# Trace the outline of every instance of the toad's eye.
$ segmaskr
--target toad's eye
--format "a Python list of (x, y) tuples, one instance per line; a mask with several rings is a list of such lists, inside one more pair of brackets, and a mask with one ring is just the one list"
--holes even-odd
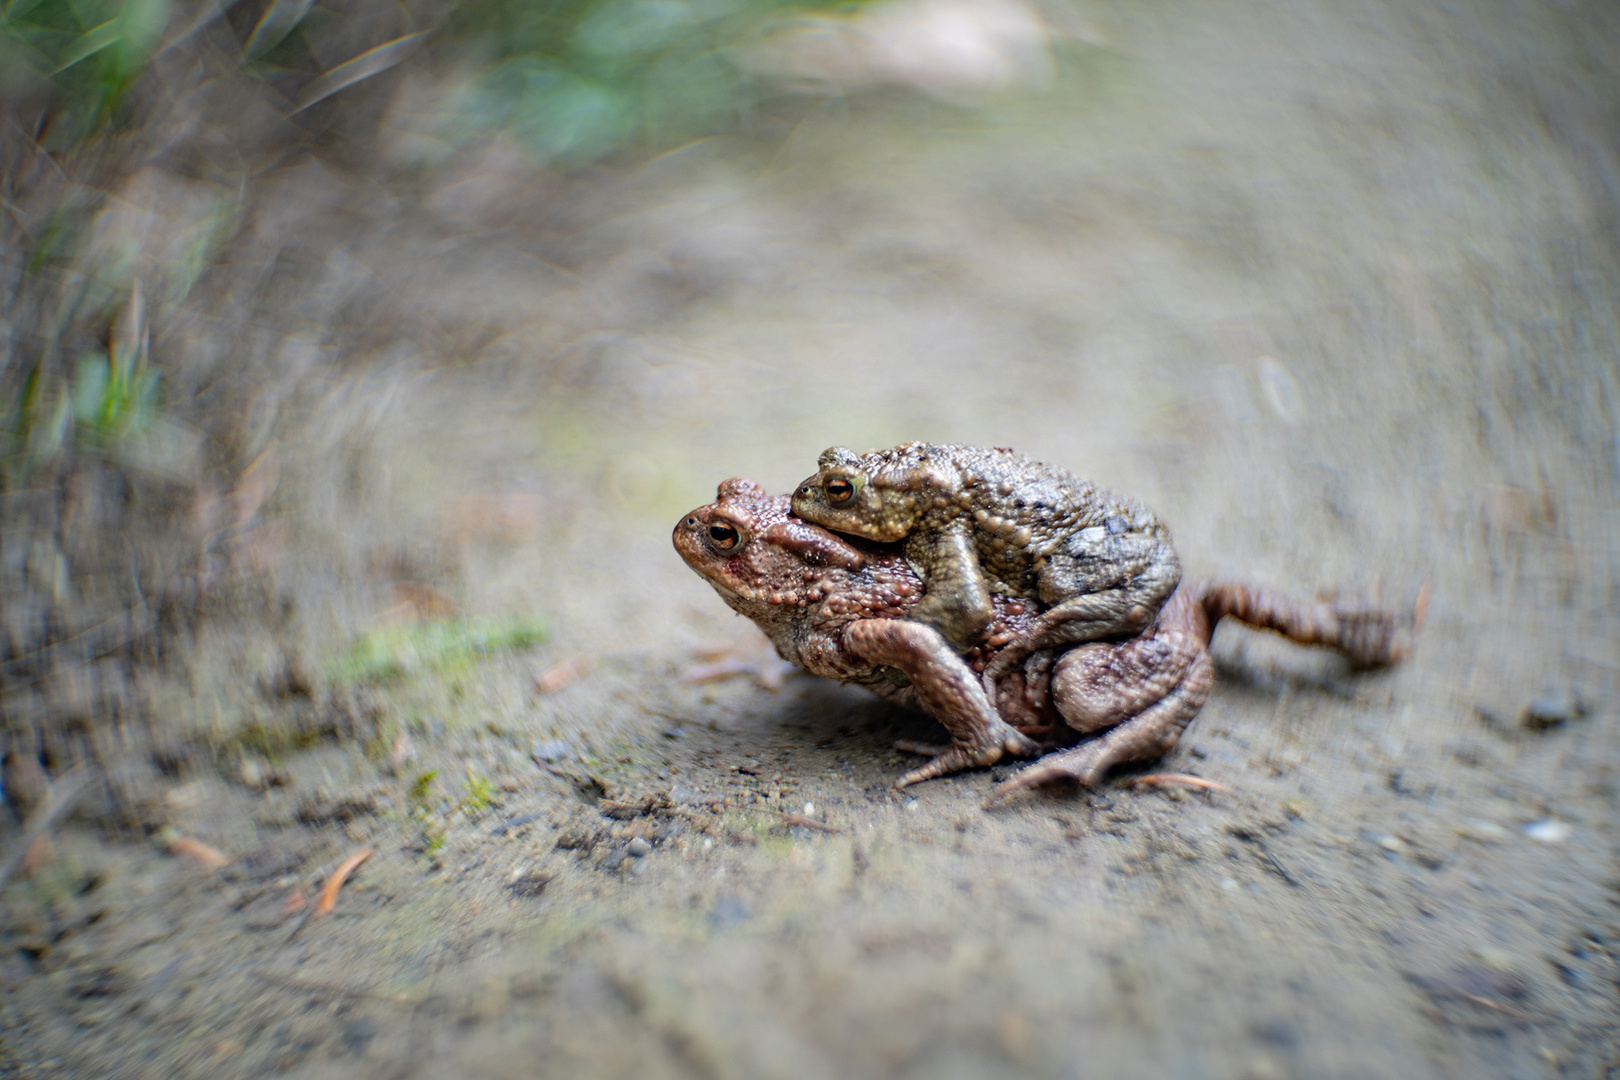
[(723, 550), (728, 550), (734, 547), (739, 539), (739, 533), (734, 527), (721, 523), (714, 523), (709, 526), (708, 533), (711, 540), (717, 547)]
[(841, 506), (847, 504), (855, 497), (855, 487), (850, 481), (841, 479), (834, 479), (826, 482), (824, 489), (829, 502), (835, 506)]

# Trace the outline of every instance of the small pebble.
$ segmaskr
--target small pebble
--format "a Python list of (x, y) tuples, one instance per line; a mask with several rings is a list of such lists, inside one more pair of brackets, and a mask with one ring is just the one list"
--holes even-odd
[(1573, 828), (1567, 823), (1552, 819), (1548, 819), (1523, 826), (1524, 834), (1532, 839), (1545, 843), (1560, 843), (1568, 839), (1573, 834)]
[(904, 806), (907, 811), (914, 811), (918, 809), (919, 801), (915, 799), (913, 799), (906, 802)]
[(1409, 845), (1399, 838), (1390, 834), (1384, 834), (1376, 838), (1377, 845), (1385, 850), (1395, 854), (1403, 854), (1409, 850)]
[(510, 890), (519, 897), (534, 897), (541, 894), (551, 879), (551, 875), (535, 870), (520, 868), (513, 876), (509, 884)]
[(808, 802), (804, 805), (803, 812), (806, 816), (813, 815), (815, 809), (813, 803)]
[(1522, 718), (1525, 726), (1540, 729), (1548, 728), (1585, 715), (1585, 706), (1573, 690), (1567, 689), (1548, 689), (1529, 703), (1523, 711)]
[(1505, 828), (1495, 823), (1483, 820), (1472, 820), (1458, 826), (1453, 830), (1462, 838), (1490, 844), (1506, 841), (1511, 837), (1511, 833)]
[(368, 1018), (362, 1018), (351, 1023), (345, 1028), (341, 1038), (346, 1048), (355, 1055), (363, 1054), (368, 1046), (378, 1034), (379, 1026), (375, 1021)]
[(569, 744), (561, 740), (536, 741), (531, 748), (531, 754), (536, 761), (543, 763), (555, 763), (567, 757), (571, 751)]
[(630, 856), (638, 858), (645, 856), (652, 850), (651, 844), (645, 838), (637, 836), (630, 840), (626, 850)]
[(749, 906), (740, 898), (731, 894), (721, 894), (715, 901), (709, 913), (709, 922), (714, 930), (724, 930), (748, 919), (750, 915)]

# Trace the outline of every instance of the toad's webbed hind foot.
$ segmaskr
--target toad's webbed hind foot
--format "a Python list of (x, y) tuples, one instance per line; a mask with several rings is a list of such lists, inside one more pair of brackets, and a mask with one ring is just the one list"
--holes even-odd
[(1410, 635), (1404, 622), (1387, 611), (1375, 609), (1336, 610), (1334, 614), (1340, 629), (1333, 646), (1346, 657), (1352, 667), (1369, 669), (1388, 666), (1402, 659), (1410, 649)]
[(984, 805), (990, 808), (1015, 793), (1064, 779), (1091, 787), (1113, 766), (1126, 762), (1158, 759), (1176, 744), (1180, 734), (1206, 701), (1214, 678), (1214, 666), (1206, 653), (1199, 653), (1176, 688), (1154, 704), (1102, 736), (1072, 748), (1046, 756), (997, 787)]
[(1381, 607), (1347, 607), (1333, 606), (1339, 629), (1337, 640), (1333, 644), (1355, 668), (1377, 668), (1399, 663), (1409, 656), (1413, 647), (1413, 641), (1425, 618), (1429, 587), (1425, 585), (1409, 616), (1401, 616)]
[(1377, 604), (1325, 603), (1300, 602), (1268, 589), (1228, 582), (1207, 582), (1194, 586), (1189, 595), (1196, 597), (1206, 619), (1204, 635), (1223, 617), (1232, 617), (1256, 627), (1273, 630), (1298, 643), (1331, 647), (1345, 656), (1354, 668), (1378, 668), (1398, 663), (1410, 653), (1414, 638), (1425, 616), (1429, 593), (1425, 586), (1410, 614), (1401, 614)]

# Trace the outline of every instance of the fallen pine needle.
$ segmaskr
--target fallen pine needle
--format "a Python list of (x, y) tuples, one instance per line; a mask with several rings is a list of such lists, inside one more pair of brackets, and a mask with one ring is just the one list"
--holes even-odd
[(1162, 773), (1164, 774), (1150, 774), (1134, 778), (1129, 783), (1133, 786), (1144, 784), (1178, 784), (1196, 788), (1230, 794), (1230, 790), (1217, 782), (1188, 774)]
[(344, 996), (371, 999), (407, 1005), (420, 1003), (404, 995), (391, 994), (350, 987), (339, 984), (303, 979), (266, 971), (257, 971), (256, 975), (263, 980), (293, 989), (336, 996)]
[(830, 834), (840, 835), (844, 833), (844, 829), (814, 820), (800, 815), (789, 813), (782, 813), (783, 820), (787, 825), (807, 828)]
[(334, 871), (321, 890), (316, 903), (311, 910), (310, 917), (319, 918), (329, 914), (334, 908), (338, 894), (347, 877), (361, 864), (373, 854), (373, 849), (368, 847), (354, 853), (344, 860)]
[(728, 657), (688, 668), (682, 675), (682, 681), (689, 683), (703, 683), (721, 680), (741, 675), (753, 675), (765, 689), (775, 692), (781, 689), (787, 677), (796, 670), (794, 665), (775, 657), (762, 658)]
[(88, 778), (82, 763), (76, 765), (51, 786), (46, 804), (35, 812), (27, 821), (24, 835), (0, 865), (0, 889), (22, 864), (35, 841), (52, 827), (56, 821), (72, 809), (83, 793)]
[(842, 834), (847, 830), (794, 813), (761, 806), (743, 807), (746, 810), (762, 810), (780, 816), (786, 824), (815, 830), (830, 834)]
[(42, 833), (34, 838), (24, 854), (20, 867), (23, 876), (32, 877), (41, 867), (53, 858), (53, 848), (48, 834)]
[[(333, 872), (321, 889), (315, 904), (309, 906), (282, 945), (291, 943), (311, 920), (325, 916), (333, 910), (338, 893), (348, 876), (373, 853), (373, 848), (364, 848), (347, 857)], [(303, 891), (299, 890), (294, 896), (301, 897)], [(289, 908), (293, 898), (289, 897)]]
[(199, 840), (194, 840), (188, 836), (178, 836), (169, 841), (169, 854), (174, 855), (189, 855), (211, 870), (217, 870), (221, 867), (231, 865), (231, 857), (218, 849), (211, 847)]
[(757, 663), (743, 658), (731, 657), (714, 660), (707, 663), (695, 665), (685, 670), (682, 675), (682, 681), (690, 683), (702, 683), (721, 680), (734, 676), (754, 673), (757, 669)]
[(555, 665), (535, 678), (535, 689), (542, 694), (551, 694), (556, 693), (579, 680), (589, 668), (591, 660), (590, 654), (581, 652)]

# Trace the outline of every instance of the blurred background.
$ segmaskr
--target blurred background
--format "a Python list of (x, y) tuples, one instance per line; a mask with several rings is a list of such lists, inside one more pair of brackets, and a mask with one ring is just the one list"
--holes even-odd
[[(980, 1044), (862, 1027), (830, 974), (781, 1031), (750, 1011), (773, 977), (716, 958), (718, 997), (688, 1016), (669, 994), (692, 958), (680, 945), (558, 999), (654, 1032), (621, 1054), (544, 1035), (557, 1075), (1067, 1074), (1101, 1063), (1132, 1076), (1443, 1075), (1509, 1045), (1500, 1075), (1601, 1075), (1620, 1066), (1606, 883), (1614, 880), (1620, 530), (1620, 19), (1608, 3), (923, 0), (822, 4), (761, 0), (11, 0), (0, 9), (0, 500), (0, 718), (6, 801), (20, 824), (77, 762), (95, 770), (73, 813), (95, 843), (161, 853), (173, 828), (245, 849), (263, 841), (272, 786), (302, 792), (295, 755), (318, 753), (322, 792), (390, 776), (403, 830), (426, 843), (373, 874), (414, 874), (481, 816), (480, 787), (577, 753), (592, 784), (669, 781), (658, 731), (705, 722), (744, 751), (779, 714), (888, 716), (851, 695), (681, 683), (694, 654), (757, 657), (748, 633), (668, 548), (668, 528), (734, 474), (787, 492), (834, 443), (864, 450), (911, 439), (1011, 446), (1149, 502), (1172, 527), (1188, 574), (1241, 576), (1292, 590), (1431, 599), (1422, 650), (1353, 727), (1317, 717), (1344, 702), (1292, 697), (1325, 677), (1274, 672), (1265, 642), (1226, 651), (1246, 690), (1227, 725), (1257, 727), (1234, 759), (1285, 785), (1303, 768), (1337, 821), (1381, 820), (1404, 783), (1462, 801), (1455, 821), (1478, 823), (1494, 783), (1528, 808), (1498, 814), (1504, 837), (1544, 819), (1582, 823), (1548, 871), (1549, 848), (1441, 826), (1357, 825), (1402, 897), (1423, 845), (1489, 851), (1491, 881), (1543, 882), (1480, 908), (1430, 985), (1382, 973), (1445, 1015), (1377, 1059), (1359, 1059), (1366, 1033), (1422, 1023), (1365, 972), (1336, 978), (1361, 1026), (1210, 1017), (1180, 1034), (1151, 1016), (1220, 981), (1177, 981), (1165, 966), (1188, 942), (1129, 938), (1098, 894), (1087, 932), (1120, 945), (1079, 1044), (1037, 1007), (992, 1015)], [(117, 878), (159, 913), (203, 887), (91, 846), (5, 893), (6, 1075), (68, 1075), (110, 1059), (123, 1015), (73, 1021), (84, 971), (119, 970), (115, 999), (180, 962), (112, 917), (80, 956), (57, 945), (84, 930), (90, 883)], [(271, 1025), (187, 1042), (209, 1014), (174, 1006), (173, 1031), (128, 1076), (342, 1070), (389, 1058), (336, 997), (310, 1035)], [(912, 981), (875, 1014), (942, 1023), (983, 982), (972, 943), (906, 969), (886, 945), (856, 961)], [(670, 892), (613, 901), (620, 922), (697, 904), (705, 937), (768, 907), (770, 860), (748, 847), (734, 898), (672, 871)], [(945, 832), (984, 829), (1000, 851), (1057, 804), (979, 823), (979, 789), (931, 784)], [(643, 948), (594, 922), (545, 963), (604, 965)], [(893, 919), (906, 920), (905, 889), (944, 873), (897, 838)], [(994, 1000), (1036, 1002), (1061, 974), (1011, 965)], [(939, 919), (957, 929), (1006, 904), (950, 887)], [(490, 1074), (523, 1074), (528, 1034), (482, 1044)], [(1546, 973), (1571, 933), (1584, 936), (1590, 987)], [(1579, 743), (1524, 743), (1523, 710), (1549, 712)], [(764, 967), (802, 951), (776, 922), (749, 948)], [(1540, 887), (1573, 904), (1556, 931), (1533, 927)], [(881, 788), (892, 729), (859, 743)], [(198, 999), (237, 993), (190, 960)], [(996, 880), (1038, 877), (1039, 845)], [(497, 1017), (530, 1007), (506, 981)], [(1469, 995), (1499, 1006), (1458, 1018)], [(604, 876), (579, 896), (619, 896)]]

